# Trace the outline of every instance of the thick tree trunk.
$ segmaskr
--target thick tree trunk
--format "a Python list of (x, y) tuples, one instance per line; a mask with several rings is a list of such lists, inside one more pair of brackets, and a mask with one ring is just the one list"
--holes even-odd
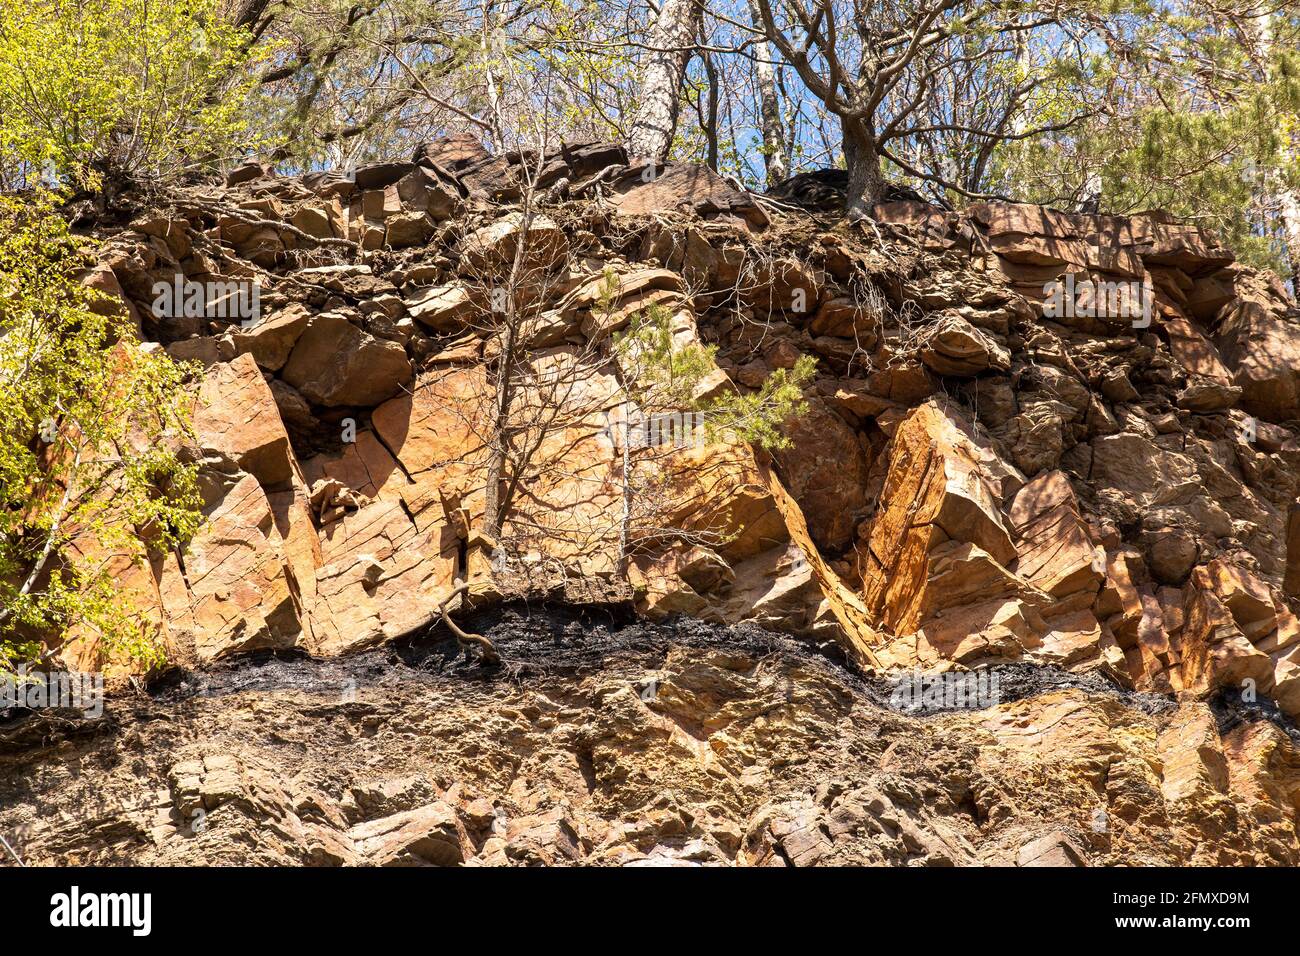
[(702, 57), (708, 80), (708, 104), (704, 131), (707, 147), (707, 166), (715, 172), (719, 170), (719, 135), (718, 130), (719, 96), (720, 84), (716, 66), (708, 53), (704, 53)]
[(243, 0), (237, 5), (234, 18), (234, 25), (241, 28), (252, 27), (260, 20), (270, 4), (270, 0)]
[(702, 21), (703, 7), (699, 0), (662, 0), (659, 14), (650, 33), (648, 44), (651, 48), (645, 61), (638, 105), (628, 132), (628, 151), (634, 161), (659, 163), (666, 159), (673, 139), (679, 114), (684, 76), (695, 47), (695, 39)]
[(881, 200), (884, 186), (881, 163), (874, 132), (861, 120), (844, 119), (843, 149), (848, 173), (848, 183), (845, 212), (850, 220), (874, 219), (874, 205)]
[[(770, 190), (789, 176), (788, 149), (785, 136), (771, 45), (765, 40), (754, 44), (755, 62), (755, 76), (759, 97), (759, 116), (764, 145), (766, 185)], [(755, 29), (763, 31), (762, 17), (755, 0), (749, 0), (750, 19)]]

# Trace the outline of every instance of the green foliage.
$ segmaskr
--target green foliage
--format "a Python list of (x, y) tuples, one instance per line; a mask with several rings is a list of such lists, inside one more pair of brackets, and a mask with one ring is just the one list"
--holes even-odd
[(255, 83), (254, 62), (246, 34), (223, 23), (220, 0), (197, 0), (183, 5), (145, 0), (0, 0), (0, 177), (11, 185), (29, 185), (54, 175), (77, 186), (91, 186), (104, 171), (172, 175), (199, 160), (228, 159), (251, 148), (244, 106)]
[(706, 410), (706, 423), (716, 433), (733, 433), (742, 441), (768, 449), (788, 448), (791, 440), (779, 429), (783, 423), (806, 412), (807, 404), (803, 397), (803, 388), (816, 372), (816, 358), (810, 355), (802, 355), (791, 369), (775, 369), (756, 392), (747, 394), (729, 393), (714, 399)]
[(701, 412), (710, 441), (743, 442), (767, 448), (785, 448), (790, 441), (781, 431), (782, 423), (807, 411), (802, 390), (816, 372), (816, 359), (811, 356), (801, 356), (792, 369), (775, 369), (758, 390), (747, 394), (732, 392), (701, 401), (694, 396), (715, 365), (716, 346), (700, 344), (691, 336), (674, 335), (672, 313), (661, 305), (654, 305), (634, 316), (626, 332), (616, 334), (614, 347), (624, 374), (625, 389), (640, 408), (648, 412), (664, 410)]
[(672, 312), (657, 304), (633, 316), (626, 331), (615, 334), (615, 349), (623, 369), (627, 389), (633, 400), (646, 409), (697, 410), (693, 392), (713, 367), (716, 347), (692, 341), (681, 344), (675, 341), (672, 325)]
[(408, 157), (414, 145), (449, 132), (468, 133), (494, 150), (537, 147), (538, 133), (544, 130), (551, 143), (617, 140), (636, 75), (629, 51), (616, 42), (592, 42), (619, 27), (611, 21), (609, 7), (598, 0), (511, 0), (478, 8), (436, 0), (320, 0), (308, 6), (289, 4), (269, 8), (273, 23), (267, 34), (283, 41), (263, 75), (270, 78), (259, 104), (265, 128), (274, 130), (284, 166), (297, 170)]
[[(597, 0), (545, 0), (538, 4), (523, 47), (528, 50), (530, 72), (539, 75), (549, 73), (563, 80), (553, 92), (547, 106), (556, 129), (568, 136), (588, 136), (597, 139), (617, 139), (621, 134), (621, 120), (635, 108), (633, 97), (636, 65), (628, 49), (618, 44), (591, 44), (584, 42), (600, 34), (608, 15)], [(617, 110), (611, 110), (610, 104), (617, 104)]]
[(159, 658), (147, 626), (132, 613), (130, 596), (121, 592), (115, 579), (123, 567), (146, 556), (145, 540), (156, 551), (183, 544), (197, 530), (201, 517), (195, 465), (181, 463), (176, 450), (189, 431), (184, 377), (190, 372), (159, 351), (142, 348), (124, 315), (103, 315), (113, 310), (74, 278), (87, 261), (48, 199), (24, 202), (0, 198), (0, 406), (5, 410), (0, 420), (0, 672), (36, 654), (37, 644), (78, 634), (96, 635), (107, 653), (124, 653), (149, 663)]
[(990, 187), (1020, 200), (1069, 207), (1085, 199), (1098, 199), (1101, 211), (1125, 214), (1158, 207), (1214, 229), (1245, 262), (1289, 274), (1279, 216), (1282, 193), (1300, 185), (1295, 146), (1300, 89), (1300, 59), (1293, 49), (1300, 27), (1294, 12), (1273, 13), (1265, 30), (1262, 18), (1232, 18), (1213, 8), (1187, 4), (1161, 4), (1114, 21), (1105, 45), (1085, 60), (1088, 66), (1051, 97), (1031, 101), (1034, 123), (1087, 101), (1095, 110), (1086, 122), (1065, 131), (998, 147)]

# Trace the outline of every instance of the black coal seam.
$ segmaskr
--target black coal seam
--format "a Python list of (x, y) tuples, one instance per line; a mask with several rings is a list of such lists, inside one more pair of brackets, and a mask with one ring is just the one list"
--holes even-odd
[[(625, 606), (576, 606), (560, 604), (509, 604), (468, 615), (464, 625), (491, 637), (503, 657), (503, 667), (486, 667), (470, 656), (439, 625), (383, 646), (336, 658), (315, 658), (299, 650), (258, 652), (197, 671), (173, 670), (150, 682), (145, 696), (125, 694), (118, 699), (127, 707), (170, 706), (194, 699), (261, 691), (296, 690), (334, 697), (350, 685), (359, 690), (395, 683), (421, 683), (443, 687), (455, 683), (479, 689), (498, 684), (524, 684), (577, 676), (638, 659), (659, 665), (675, 647), (742, 652), (758, 659), (778, 655), (821, 670), (873, 706), (898, 716), (926, 720), (948, 713), (977, 711), (1059, 690), (1074, 689), (1114, 699), (1152, 716), (1170, 712), (1178, 705), (1172, 695), (1131, 691), (1099, 671), (1075, 673), (1050, 665), (1014, 661), (987, 668), (998, 679), (998, 699), (985, 708), (932, 707), (907, 712), (889, 704), (899, 681), (915, 671), (880, 675), (859, 673), (846, 662), (838, 644), (816, 645), (749, 625), (722, 626), (682, 617), (658, 624), (639, 619)], [(1300, 729), (1269, 700), (1245, 703), (1225, 692), (1209, 702), (1223, 733), (1242, 723), (1270, 721), (1300, 744)], [(0, 739), (19, 722), (50, 720), (101, 728), (112, 724), (61, 712), (45, 715), (13, 710), (0, 712)]]

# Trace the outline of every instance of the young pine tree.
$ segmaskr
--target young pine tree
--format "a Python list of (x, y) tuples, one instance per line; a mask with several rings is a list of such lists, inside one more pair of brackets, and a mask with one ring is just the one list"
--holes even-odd
[[(622, 435), (622, 516), (620, 526), (620, 553), (625, 562), (637, 537), (657, 537), (662, 516), (672, 513), (679, 505), (661, 472), (648, 467), (643, 475), (638, 466), (682, 446), (683, 441), (750, 445), (770, 449), (788, 448), (789, 440), (781, 430), (783, 423), (807, 410), (802, 389), (815, 373), (816, 359), (803, 355), (791, 369), (775, 369), (758, 389), (748, 393), (727, 389), (703, 399), (698, 397), (707, 378), (716, 371), (716, 346), (701, 344), (692, 336), (674, 330), (673, 313), (659, 304), (635, 315), (625, 331), (614, 336), (614, 354), (621, 370), (626, 401)], [(663, 432), (656, 426), (665, 417), (688, 419), (692, 425), (684, 429), (673, 427)], [(655, 436), (672, 435), (673, 440), (656, 445)]]

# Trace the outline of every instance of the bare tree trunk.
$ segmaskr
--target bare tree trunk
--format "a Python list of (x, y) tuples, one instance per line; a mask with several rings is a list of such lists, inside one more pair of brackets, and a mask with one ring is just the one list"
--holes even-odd
[(242, 0), (236, 7), (233, 18), (234, 27), (253, 27), (262, 18), (271, 0)]
[(500, 488), (502, 480), (503, 463), (505, 455), (504, 450), (494, 447), (491, 452), (486, 481), (484, 513), (484, 532), (493, 539), (499, 538), (501, 530)]
[[(759, 97), (760, 122), (764, 145), (765, 173), (767, 186), (770, 190), (788, 177), (787, 147), (779, 98), (771, 44), (764, 40), (754, 45), (755, 57), (755, 75)], [(752, 25), (759, 31), (763, 30), (762, 16), (754, 0), (749, 0), (748, 4)]]
[(651, 49), (646, 58), (638, 103), (628, 134), (628, 151), (634, 161), (662, 163), (667, 157), (675, 130), (680, 109), (682, 86), (686, 70), (695, 48), (695, 38), (702, 26), (703, 6), (700, 0), (663, 0), (647, 43)]
[(623, 429), (622, 472), (622, 511), (619, 532), (619, 548), (621, 569), (625, 580), (629, 578), (631, 513), (632, 507), (632, 493), (631, 476), (632, 460), (630, 444), (630, 429), (625, 421)]
[[(1287, 185), (1282, 178), (1280, 170), (1272, 169), (1266, 171), (1265, 186), (1272, 193), (1270, 206), (1277, 209), (1282, 228), (1292, 286), (1292, 297), (1300, 302), (1300, 198), (1295, 190)], [(1256, 18), (1256, 27), (1260, 50), (1259, 54), (1261, 74), (1267, 79), (1271, 71), (1270, 63), (1274, 45), (1272, 12), (1262, 14)], [(1286, 140), (1280, 148), (1284, 167), (1290, 165), (1294, 157), (1294, 150), (1290, 142)]]
[(502, 341), (496, 372), (493, 427), (484, 504), (484, 530), (492, 538), (499, 538), (510, 503), (501, 494), (510, 442), (510, 430), (514, 401), (515, 367), (518, 362), (518, 329), (520, 322), (517, 292), (523, 272), (524, 253), (533, 219), (531, 181), (526, 187), (524, 207), (514, 258), (503, 289), (505, 310), (499, 329)]
[(1281, 185), (1278, 190), (1279, 213), (1283, 228), (1284, 241), (1287, 252), (1288, 265), (1291, 272), (1292, 292), (1293, 299), (1300, 301), (1300, 200), (1295, 190)]
[(843, 148), (848, 174), (848, 182), (845, 213), (850, 220), (874, 219), (874, 205), (882, 198), (884, 182), (876, 138), (864, 120), (843, 118)]
[(710, 54), (704, 53), (702, 57), (705, 67), (708, 80), (708, 107), (704, 131), (706, 138), (708, 167), (716, 172), (719, 166), (718, 112), (720, 83), (717, 70)]
[[(1029, 76), (1033, 68), (1032, 51), (1030, 45), (1030, 34), (1025, 32), (1015, 34), (1014, 41), (1016, 53), (1017, 70), (1016, 83), (1022, 83)], [(1028, 128), (1028, 113), (1023, 107), (1016, 110), (1011, 126), (1012, 135), (1020, 136), (1025, 133)]]

